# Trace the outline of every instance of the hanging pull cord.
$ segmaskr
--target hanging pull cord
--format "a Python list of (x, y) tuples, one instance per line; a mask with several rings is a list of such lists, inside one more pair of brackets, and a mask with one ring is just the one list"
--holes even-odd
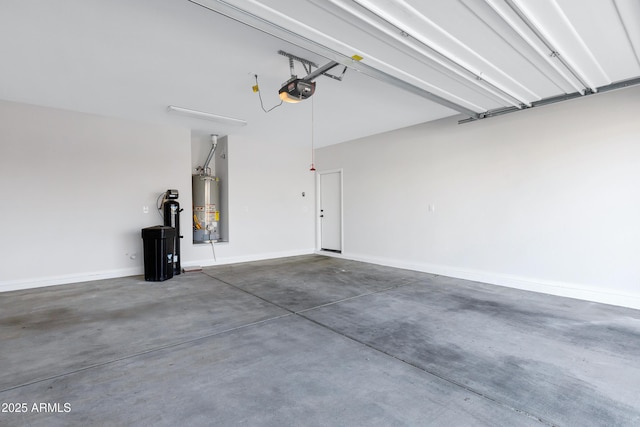
[(256, 73), (255, 76), (256, 85), (252, 87), (253, 91), (258, 93), (262, 110), (266, 113), (268, 113), (274, 109), (282, 105), (283, 101), (281, 99), (280, 103), (274, 106), (267, 110), (264, 106), (259, 87), (258, 80), (258, 76)]
[(314, 99), (312, 96), (311, 101), (311, 160), (311, 164), (310, 171), (316, 171), (315, 165), (314, 162)]

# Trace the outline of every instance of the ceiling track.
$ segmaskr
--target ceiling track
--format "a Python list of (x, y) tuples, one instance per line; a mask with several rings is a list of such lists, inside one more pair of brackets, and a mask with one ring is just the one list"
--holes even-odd
[[(383, 82), (390, 84), (469, 117), (457, 122), (461, 124), (560, 102), (585, 96), (640, 84), (640, 77), (622, 81), (599, 87), (591, 87), (580, 74), (565, 60), (541, 31), (527, 16), (513, 0), (502, 0), (542, 44), (548, 51), (549, 56), (556, 59), (567, 73), (563, 78), (573, 77), (578, 85), (567, 80), (577, 92), (537, 100), (527, 104), (511, 102), (512, 106), (480, 112), (472, 110), (399, 78), (361, 62), (288, 29), (265, 19), (223, 0), (188, 0), (191, 2), (217, 13), (333, 61), (336, 65), (340, 64)], [(400, 34), (418, 45), (414, 46), (406, 42), (402, 43), (406, 49), (411, 49), (442, 69), (453, 71), (460, 77), (473, 82), (475, 86), (496, 96), (498, 92), (517, 101), (517, 98), (484, 79), (446, 54), (411, 36), (407, 32), (358, 3), (354, 2), (362, 9), (385, 23)], [(422, 47), (440, 59), (436, 60), (418, 49)], [(498, 14), (507, 25), (512, 26), (505, 18)], [(361, 21), (369, 25), (368, 19), (360, 17)], [(532, 46), (539, 54), (544, 56), (543, 52)], [(387, 30), (375, 29), (382, 34)], [(525, 42), (532, 43), (521, 35)]]
[(248, 26), (290, 43), (331, 60), (383, 82), (390, 84), (472, 118), (478, 118), (478, 113), (410, 83), (377, 69), (355, 60), (348, 56), (320, 44), (269, 21), (222, 0), (189, 0), (190, 2), (198, 5)]
[[(391, 28), (393, 33), (400, 34), (400, 38), (394, 37), (406, 48), (422, 56), (430, 62), (429, 66), (438, 65), (438, 71), (448, 74), (452, 72), (482, 91), (483, 95), (511, 105), (518, 108), (527, 103), (523, 98), (502, 87), (497, 83), (452, 58), (448, 51), (440, 49), (412, 34), (410, 30), (402, 27), (360, 3), (356, 0), (355, 4), (360, 9), (359, 14), (368, 14), (377, 18), (377, 25), (369, 24), (379, 32), (385, 33), (380, 28), (380, 24)], [(448, 39), (468, 51), (472, 50), (460, 41), (450, 33), (438, 27), (439, 31)], [(357, 13), (349, 12), (354, 16), (365, 22), (364, 18)], [(484, 61), (486, 66), (495, 70), (495, 66), (488, 61)], [(326, 0), (311, 0), (315, 3), (326, 3)], [(503, 77), (516, 83), (510, 76), (504, 74)], [(426, 16), (419, 14), (423, 19), (428, 20)], [(528, 88), (521, 87), (526, 91)], [(427, 53), (421, 51), (426, 49)], [(337, 3), (334, 0), (330, 3)]]
[[(368, 33), (376, 37), (395, 49), (402, 51), (409, 56), (437, 71), (452, 78), (451, 73), (455, 74), (455, 79), (462, 84), (472, 88), (479, 93), (500, 103), (506, 103), (519, 108), (524, 102), (517, 97), (461, 64), (453, 60), (448, 56), (430, 45), (410, 34), (404, 29), (357, 2), (352, 3), (351, 8), (345, 6), (342, 1), (330, 0), (309, 0), (314, 4), (339, 18), (341, 17), (339, 11), (346, 12), (368, 26)], [(374, 33), (384, 35), (383, 39), (373, 34)], [(391, 43), (389, 38), (396, 43)]]
[(552, 44), (532, 22), (520, 8), (515, 4), (513, 0), (504, 0), (505, 2), (521, 20), (535, 35), (546, 47), (549, 51), (550, 56), (557, 59), (568, 72), (584, 87), (585, 93), (590, 86), (580, 74), (569, 64)]
[(596, 91), (586, 90), (583, 94), (579, 92), (551, 97), (533, 102), (530, 106), (520, 109), (513, 107), (492, 110), (479, 114), (474, 118), (470, 118), (459, 120), (457, 124), (464, 124), (484, 119), (503, 115), (536, 107), (548, 105), (596, 94), (629, 87), (633, 86), (640, 85), (640, 77), (625, 80), (600, 87), (598, 87)]

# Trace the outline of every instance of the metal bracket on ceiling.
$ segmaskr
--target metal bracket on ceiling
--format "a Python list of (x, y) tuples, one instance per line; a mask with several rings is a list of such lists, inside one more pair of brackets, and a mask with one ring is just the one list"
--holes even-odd
[(532, 102), (530, 106), (522, 106), (521, 108), (511, 107), (496, 109), (477, 114), (475, 117), (459, 120), (457, 124), (463, 124), (488, 118), (502, 115), (541, 106), (553, 104), (573, 99), (606, 92), (632, 86), (640, 85), (640, 76), (599, 87), (595, 90), (588, 88), (585, 89), (584, 93), (577, 92), (546, 98)]
[(286, 52), (282, 50), (279, 50), (278, 53), (279, 54), (288, 58), (289, 58), (289, 62), (291, 75), (292, 78), (296, 76), (294, 69), (294, 61), (300, 62), (303, 66), (307, 74), (311, 74), (311, 67), (318, 67), (318, 65), (311, 61), (292, 54)]
[[(320, 67), (314, 62), (286, 52), (280, 49), (277, 53), (290, 59), (289, 62), (291, 78), (296, 78), (297, 76), (294, 69), (294, 61), (300, 62), (303, 66), (307, 74), (308, 75), (302, 79), (307, 80), (312, 80), (320, 75), (322, 75), (341, 81), (348, 67), (345, 66), (341, 74), (338, 76), (330, 74), (327, 71), (340, 64), (335, 61), (331, 61), (324, 66)], [(316, 71), (312, 71), (312, 67), (318, 68)]]
[(343, 69), (342, 73), (338, 76), (333, 75), (325, 72), (323, 75), (339, 81), (343, 81), (342, 80), (346, 72), (348, 67), (346, 65)]

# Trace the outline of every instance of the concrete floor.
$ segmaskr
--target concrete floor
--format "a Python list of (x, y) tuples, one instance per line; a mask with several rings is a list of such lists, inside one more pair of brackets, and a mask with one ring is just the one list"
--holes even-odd
[(316, 255), (206, 268), (203, 272), (183, 274), (165, 282), (146, 282), (140, 277), (107, 280), (0, 294), (0, 426), (138, 425), (357, 426), (640, 426), (640, 311), (544, 295)]

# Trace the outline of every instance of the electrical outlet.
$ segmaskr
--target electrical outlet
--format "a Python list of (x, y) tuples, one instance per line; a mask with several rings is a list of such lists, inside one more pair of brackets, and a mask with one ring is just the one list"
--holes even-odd
[(147, 206), (143, 206), (143, 208), (142, 209), (144, 214), (148, 214), (149, 212), (149, 207)]

